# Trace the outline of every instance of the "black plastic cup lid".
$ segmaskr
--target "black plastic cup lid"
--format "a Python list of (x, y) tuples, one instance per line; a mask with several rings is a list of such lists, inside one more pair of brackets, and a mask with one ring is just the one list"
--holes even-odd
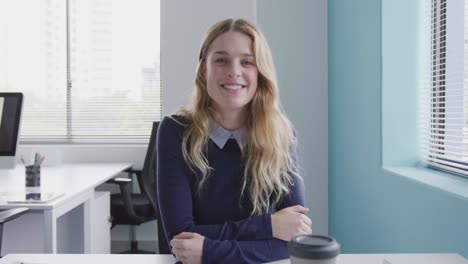
[(339, 255), (340, 251), (340, 246), (337, 241), (333, 238), (328, 236), (314, 235), (298, 235), (288, 242), (288, 247), (289, 255), (299, 258), (308, 259), (328, 259), (333, 258)]

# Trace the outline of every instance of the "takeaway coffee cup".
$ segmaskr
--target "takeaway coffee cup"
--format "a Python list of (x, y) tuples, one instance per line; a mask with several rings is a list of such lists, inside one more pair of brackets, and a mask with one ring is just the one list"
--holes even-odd
[(335, 264), (338, 256), (340, 252), (340, 246), (337, 241), (333, 238), (328, 236), (316, 235), (309, 234), (307, 235), (299, 235), (293, 238), (288, 244), (288, 250), (291, 264)]

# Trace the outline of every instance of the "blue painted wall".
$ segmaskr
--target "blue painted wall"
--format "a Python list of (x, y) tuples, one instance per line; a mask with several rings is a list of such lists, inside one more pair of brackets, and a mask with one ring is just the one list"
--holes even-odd
[[(330, 235), (336, 237), (341, 244), (343, 253), (416, 252), (456, 252), (468, 257), (468, 200), (452, 194), (408, 179), (386, 171), (382, 167), (382, 130), (383, 118), (392, 118), (392, 115), (382, 115), (382, 87), (383, 77), (382, 70), (389, 70), (393, 67), (383, 69), (382, 50), (382, 11), (382, 2), (374, 0), (328, 0), (329, 83), (329, 221)], [(395, 118), (405, 118), (404, 114), (395, 113)], [(405, 75), (409, 82), (414, 81), (412, 75)], [(404, 154), (416, 152), (413, 150), (403, 150)], [(405, 97), (404, 89), (401, 89), (400, 96)], [(415, 118), (415, 114), (409, 114), (407, 118)], [(406, 119), (402, 124), (412, 124)], [(391, 2), (384, 2), (384, 7)], [(391, 153), (399, 153), (393, 149)]]

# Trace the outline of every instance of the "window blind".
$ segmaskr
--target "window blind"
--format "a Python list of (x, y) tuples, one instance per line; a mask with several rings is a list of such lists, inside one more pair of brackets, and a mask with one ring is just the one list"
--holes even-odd
[(468, 175), (468, 111), (467, 68), (468, 54), (467, 43), (468, 37), (467, 10), (467, 4), (463, 1), (432, 0), (431, 12), (430, 51), (429, 81), (422, 94), (422, 129), (421, 137), (422, 141), (423, 159), (431, 167), (463, 175)]
[(159, 1), (149, 0), (0, 0), (0, 91), (19, 91), (25, 93), (20, 141), (39, 143), (47, 142), (62, 143), (147, 143), (150, 135), (153, 121), (161, 120), (160, 6)]

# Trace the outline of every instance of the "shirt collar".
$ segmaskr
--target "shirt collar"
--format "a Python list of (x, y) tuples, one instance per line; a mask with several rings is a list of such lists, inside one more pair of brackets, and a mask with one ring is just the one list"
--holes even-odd
[(241, 128), (233, 131), (229, 130), (226, 129), (221, 126), (215, 121), (214, 120), (211, 122), (211, 126), (209, 132), (209, 136), (212, 141), (221, 149), (223, 149), (223, 148), (226, 143), (228, 139), (233, 138), (236, 140), (241, 150), (243, 150), (243, 148), (246, 144), (247, 138), (246, 128)]

